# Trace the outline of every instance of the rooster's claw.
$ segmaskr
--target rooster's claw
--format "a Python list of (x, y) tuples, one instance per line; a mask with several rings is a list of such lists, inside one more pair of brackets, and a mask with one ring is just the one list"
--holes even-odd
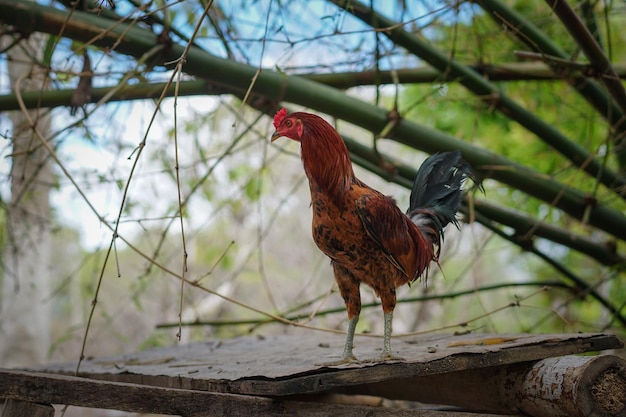
[(358, 364), (362, 363), (362, 361), (358, 359), (353, 355), (350, 356), (343, 357), (340, 359), (341, 360), (324, 363), (317, 365), (318, 366), (330, 367), (331, 366), (336, 366), (352, 364)]

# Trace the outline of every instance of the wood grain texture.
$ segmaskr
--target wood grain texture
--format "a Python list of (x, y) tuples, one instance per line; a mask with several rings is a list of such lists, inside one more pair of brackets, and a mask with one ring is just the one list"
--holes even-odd
[(607, 417), (626, 417), (626, 361), (618, 357), (606, 355), (593, 357), (569, 356), (545, 359), (536, 363), (518, 380), (522, 383), (516, 398), (509, 394), (507, 399), (519, 409), (530, 415), (564, 417), (584, 417), (588, 416)]
[(0, 416), (5, 417), (54, 417), (55, 409), (50, 405), (23, 401), (11, 399), (7, 399), (0, 403)]
[[(224, 340), (215, 340), (167, 348), (153, 349), (131, 354), (86, 359), (81, 366), (80, 375), (97, 379), (185, 389), (267, 396), (277, 396), (326, 392), (351, 386), (489, 367), (592, 351), (619, 348), (624, 345), (614, 336), (601, 334), (519, 335), (482, 335), (470, 334), (459, 336), (442, 334), (396, 339), (397, 353), (407, 359), (401, 362), (367, 363), (329, 367), (319, 366), (341, 352), (344, 340), (342, 335), (303, 334), (298, 336), (246, 337)], [(377, 357), (380, 353), (380, 342), (378, 338), (361, 337), (356, 340), (355, 354), (365, 357)], [(75, 363), (35, 366), (31, 370), (72, 375), (75, 369)]]
[[(8, 398), (10, 403), (31, 407), (39, 406), (24, 401), (44, 401), (52, 403), (73, 405), (91, 408), (100, 408), (143, 413), (153, 413), (191, 417), (236, 417), (252, 415), (262, 417), (302, 416), (313, 417), (323, 417), (331, 415), (339, 415), (347, 417), (477, 417), (475, 413), (455, 412), (442, 412), (431, 410), (406, 410), (368, 406), (281, 400), (249, 396), (156, 387), (134, 384), (104, 381), (75, 377), (29, 372), (0, 370), (0, 398)], [(50, 417), (54, 414), (19, 413), (2, 415), (8, 417)], [(22, 411), (35, 410), (23, 408)], [(493, 414), (484, 417), (495, 417)]]
[(532, 417), (626, 417), (626, 361), (614, 355), (598, 356), (567, 356), (477, 369), (461, 370), (448, 373), (400, 379), (382, 383), (375, 383), (343, 388), (342, 392), (375, 395), (393, 399), (452, 405), (471, 410), (499, 413), (521, 412)]

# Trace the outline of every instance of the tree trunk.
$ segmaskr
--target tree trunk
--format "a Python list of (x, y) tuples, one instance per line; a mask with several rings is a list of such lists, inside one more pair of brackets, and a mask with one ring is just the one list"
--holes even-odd
[[(36, 135), (34, 127), (45, 137), (50, 133), (50, 119), (46, 108), (29, 112), (28, 116), (20, 112), (14, 112), (11, 116), (13, 124), (12, 139), (11, 196), (6, 215), (7, 236), (2, 255), (2, 297), (0, 305), (0, 366), (7, 367), (20, 366), (44, 361), (50, 345), (50, 304), (46, 299), (50, 294), (50, 245), (51, 231), (49, 195), (53, 180), (49, 156)], [(46, 87), (46, 71), (36, 63), (41, 61), (47, 37), (33, 33), (28, 39), (22, 41), (7, 52), (9, 75), (13, 90), (20, 79), (20, 90), (39, 90)]]

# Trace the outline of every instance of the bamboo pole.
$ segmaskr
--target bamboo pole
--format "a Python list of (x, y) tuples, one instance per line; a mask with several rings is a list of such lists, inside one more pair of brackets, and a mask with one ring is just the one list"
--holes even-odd
[[(409, 378), (390, 383), (375, 384), (371, 391), (387, 398), (416, 401), (434, 404), (451, 405), (474, 411), (508, 414), (521, 413), (534, 417), (626, 417), (626, 361), (614, 355), (592, 356), (575, 356), (571, 355), (530, 362), (525, 362), (504, 366), (460, 371), (423, 377)], [(355, 392), (367, 394), (361, 387), (356, 387)]]

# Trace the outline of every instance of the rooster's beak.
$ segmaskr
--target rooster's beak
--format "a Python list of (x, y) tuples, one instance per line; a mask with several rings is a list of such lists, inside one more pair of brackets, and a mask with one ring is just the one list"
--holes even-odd
[(271, 138), (271, 142), (273, 142), (277, 139), (281, 137), (282, 135), (276, 131), (272, 134)]

